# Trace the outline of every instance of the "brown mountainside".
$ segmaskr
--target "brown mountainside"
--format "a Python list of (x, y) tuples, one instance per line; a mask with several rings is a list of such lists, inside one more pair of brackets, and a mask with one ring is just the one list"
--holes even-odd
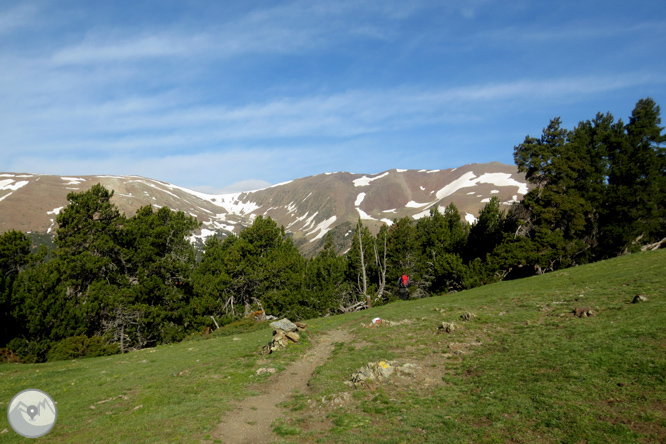
[(343, 237), (360, 218), (375, 231), (383, 223), (390, 224), (394, 218), (409, 217), (416, 219), (426, 216), (433, 206), (445, 207), (453, 202), (468, 221), (472, 222), (480, 210), (493, 195), (506, 205), (521, 199), (528, 189), (524, 176), (514, 166), (493, 162), (485, 164), (473, 164), (453, 169), (435, 170), (391, 170), (375, 175), (354, 174), (345, 172), (320, 174), (295, 180), (256, 191), (218, 195), (208, 195), (157, 180), (134, 176), (86, 176), (68, 177), (36, 174), (0, 173), (0, 232), (15, 229), (26, 232), (54, 234), (56, 214), (67, 204), (67, 194), (73, 191), (84, 191), (98, 183), (114, 191), (113, 202), (129, 217), (144, 205), (163, 206), (192, 215), (203, 223), (203, 228), (194, 238), (201, 239), (215, 233), (238, 232), (258, 215), (269, 216), (291, 233), (304, 252), (313, 252), (329, 230), (335, 230)]

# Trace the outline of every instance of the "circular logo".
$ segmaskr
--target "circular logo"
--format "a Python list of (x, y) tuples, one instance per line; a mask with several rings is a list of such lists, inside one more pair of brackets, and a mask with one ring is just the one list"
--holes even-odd
[(27, 438), (37, 438), (49, 433), (55, 424), (57, 416), (57, 408), (55, 403), (51, 397), (46, 393), (37, 389), (27, 389), (20, 392), (14, 396), (9, 404), (7, 415), (9, 423), (13, 430), (20, 435)]

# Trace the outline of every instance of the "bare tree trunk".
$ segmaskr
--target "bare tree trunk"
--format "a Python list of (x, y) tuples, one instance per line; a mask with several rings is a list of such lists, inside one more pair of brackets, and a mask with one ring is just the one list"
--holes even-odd
[(386, 284), (387, 260), (387, 236), (384, 232), (384, 242), (383, 257), (383, 261), (380, 259), (376, 245), (374, 246), (375, 258), (378, 270), (379, 270), (379, 284), (377, 292), (374, 300), (380, 300), (383, 296)]
[(641, 251), (654, 251), (659, 249), (663, 246), (662, 245), (666, 244), (666, 237), (659, 241), (651, 244), (645, 245), (641, 247)]
[(364, 297), (369, 309), (371, 306), (371, 302), (370, 298), (367, 294), (367, 280), (365, 264), (364, 256), (364, 252), (362, 240), (362, 226), (359, 222), (358, 236), (359, 240), (360, 256), (362, 272), (362, 293)]

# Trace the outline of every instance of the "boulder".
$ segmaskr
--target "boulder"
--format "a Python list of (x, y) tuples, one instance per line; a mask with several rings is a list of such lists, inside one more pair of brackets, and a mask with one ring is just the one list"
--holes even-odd
[(281, 320), (270, 323), (270, 325), (275, 331), (279, 331), (288, 332), (295, 331), (298, 329), (297, 325), (293, 323), (286, 318), (281, 319)]

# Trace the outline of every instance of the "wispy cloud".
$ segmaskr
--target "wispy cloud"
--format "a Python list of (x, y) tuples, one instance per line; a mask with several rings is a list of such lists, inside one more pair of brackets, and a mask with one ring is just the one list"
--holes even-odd
[(386, 90), (357, 90), (334, 94), (278, 98), (256, 103), (237, 106), (207, 105), (191, 105), (186, 97), (173, 93), (143, 97), (133, 97), (101, 103), (56, 104), (38, 109), (0, 109), (0, 115), (14, 114), (17, 127), (5, 129), (9, 133), (29, 132), (29, 128), (39, 128), (47, 138), (30, 147), (31, 136), (25, 138), (26, 144), (17, 143), (15, 150), (45, 149), (92, 150), (100, 152), (124, 151), (149, 152), (157, 148), (164, 149), (203, 146), (223, 146), (241, 142), (311, 137), (340, 139), (360, 136), (379, 132), (386, 133), (417, 128), (434, 124), (445, 125), (460, 124), (465, 115), (487, 116), (510, 103), (520, 103), (523, 109), (531, 107), (523, 102), (527, 99), (554, 101), (611, 92), (643, 85), (666, 83), (666, 76), (641, 73), (628, 73), (623, 75), (571, 77), (536, 80), (529, 79), (500, 83), (490, 83), (441, 89), (398, 88)]
[(32, 23), (36, 17), (37, 8), (31, 4), (19, 4), (4, 10), (0, 10), (0, 35), (16, 30)]

